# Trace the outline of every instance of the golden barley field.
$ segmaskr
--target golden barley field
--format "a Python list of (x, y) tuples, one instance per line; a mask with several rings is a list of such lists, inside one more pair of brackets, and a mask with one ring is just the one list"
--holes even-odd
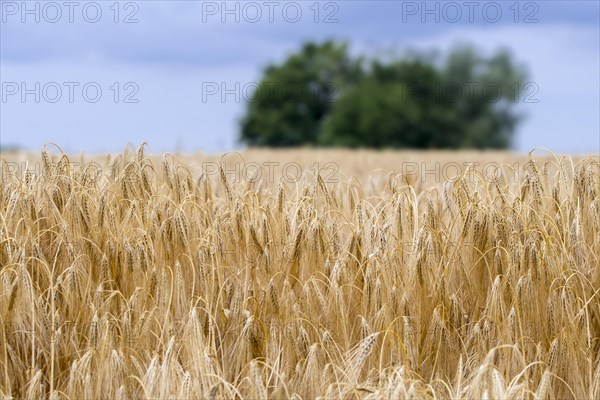
[(111, 155), (66, 155), (50, 145), (37, 153), (1, 153), (0, 173), (0, 393), (4, 398), (97, 399), (357, 399), (600, 399), (600, 160), (596, 157), (565, 157), (541, 151), (521, 155), (498, 152), (417, 152), (326, 150), (251, 150), (223, 155), (153, 154), (146, 145)]

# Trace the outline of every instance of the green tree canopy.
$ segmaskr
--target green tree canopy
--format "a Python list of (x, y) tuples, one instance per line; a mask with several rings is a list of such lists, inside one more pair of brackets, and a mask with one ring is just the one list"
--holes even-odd
[(329, 41), (322, 44), (306, 43), (299, 53), (289, 56), (281, 66), (274, 65), (267, 67), (256, 91), (247, 102), (247, 112), (242, 121), (241, 140), (250, 145), (279, 147), (309, 144), (316, 145), (323, 120), (329, 114), (342, 87), (348, 82), (359, 80), (361, 71), (359, 60), (352, 59), (348, 54), (346, 44)]
[(247, 113), (242, 122), (241, 140), (249, 145), (286, 146), (305, 145), (384, 148), (503, 148), (509, 146), (520, 117), (514, 110), (526, 75), (522, 68), (515, 66), (509, 53), (501, 51), (489, 58), (484, 58), (469, 46), (456, 47), (442, 63), (418, 54), (383, 62), (375, 59), (365, 66), (361, 59), (354, 59), (347, 54), (347, 45), (327, 42), (320, 45), (310, 43), (305, 45), (300, 53), (292, 55), (281, 65), (268, 67), (252, 101), (248, 103)]

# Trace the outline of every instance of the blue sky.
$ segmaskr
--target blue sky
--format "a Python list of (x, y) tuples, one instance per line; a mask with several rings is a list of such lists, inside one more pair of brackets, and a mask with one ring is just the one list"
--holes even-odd
[[(147, 141), (153, 151), (225, 151), (241, 147), (237, 144), (238, 122), (245, 109), (243, 89), (260, 79), (261, 69), (297, 50), (303, 41), (334, 38), (349, 41), (353, 53), (381, 57), (411, 49), (448, 51), (455, 43), (472, 43), (488, 54), (501, 47), (509, 48), (518, 61), (526, 65), (537, 92), (528, 91), (535, 103), (519, 103), (518, 108), (528, 116), (517, 132), (514, 149), (523, 152), (539, 146), (559, 152), (600, 152), (600, 10), (598, 1), (479, 2), (393, 1), (259, 1), (255, 2), (147, 1), (122, 1), (72, 2), (0, 1), (0, 79), (3, 87), (0, 102), (0, 145), (14, 144), (37, 150), (46, 142), (55, 142), (68, 151), (121, 151), (127, 143), (137, 144)], [(203, 95), (203, 89), (213, 83), (232, 91), (228, 94)]]

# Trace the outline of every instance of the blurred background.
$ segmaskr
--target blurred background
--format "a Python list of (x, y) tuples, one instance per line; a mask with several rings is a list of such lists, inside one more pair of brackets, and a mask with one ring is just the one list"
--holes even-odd
[(219, 152), (253, 146), (303, 146), (427, 148), (507, 148), (524, 153), (536, 147), (571, 153), (600, 153), (600, 3), (596, 1), (221, 1), (103, 1), (89, 2), (1, 1), (0, 54), (0, 147), (39, 150), (45, 143), (54, 142), (69, 152), (121, 151), (125, 145), (148, 142), (152, 151)]

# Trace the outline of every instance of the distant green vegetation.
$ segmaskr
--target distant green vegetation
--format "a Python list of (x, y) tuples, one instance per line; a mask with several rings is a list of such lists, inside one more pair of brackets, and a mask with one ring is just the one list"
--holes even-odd
[(0, 144), (0, 152), (6, 153), (17, 152), (21, 150), (20, 146), (11, 144)]
[(470, 46), (457, 47), (443, 60), (416, 53), (386, 61), (355, 58), (349, 55), (347, 44), (328, 41), (320, 44), (306, 43), (299, 52), (290, 56), (281, 64), (267, 67), (255, 93), (247, 104), (246, 114), (241, 122), (241, 141), (252, 146), (288, 147), (305, 145), (320, 146), (393, 148), (507, 148), (511, 143), (515, 129), (522, 117), (514, 109), (527, 76), (523, 68), (516, 66), (508, 52), (500, 51), (486, 59)]

